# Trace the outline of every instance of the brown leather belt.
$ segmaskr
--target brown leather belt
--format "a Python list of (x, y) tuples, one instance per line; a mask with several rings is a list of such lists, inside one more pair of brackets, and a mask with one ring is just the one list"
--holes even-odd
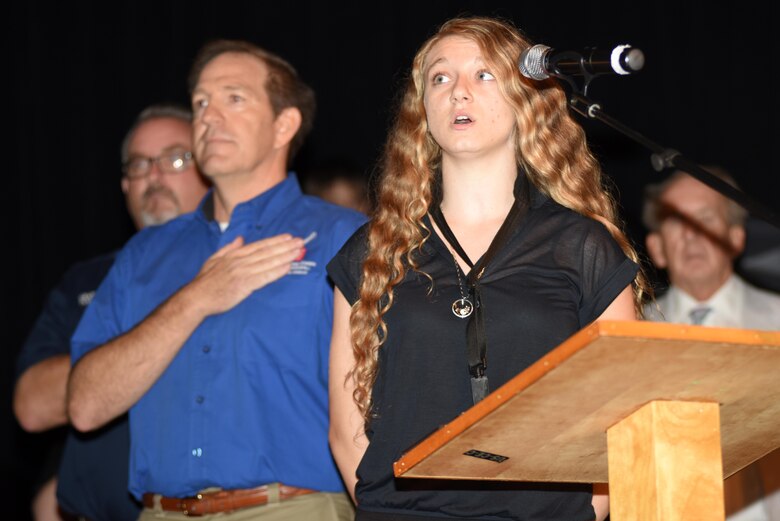
[(181, 498), (170, 498), (151, 493), (143, 494), (143, 505), (150, 509), (160, 508), (165, 511), (178, 512), (188, 516), (199, 516), (236, 510), (249, 507), (264, 505), (270, 502), (280, 501), (299, 496), (318, 492), (314, 490), (295, 487), (275, 483), (250, 489), (222, 490), (211, 492), (202, 493), (193, 497)]

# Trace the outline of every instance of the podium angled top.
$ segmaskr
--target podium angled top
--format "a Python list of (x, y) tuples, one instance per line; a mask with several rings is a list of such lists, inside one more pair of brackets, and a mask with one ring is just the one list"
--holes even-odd
[(393, 466), (396, 477), (512, 481), (601, 483), (608, 481), (606, 430), (651, 400), (673, 400), (717, 402), (720, 408), (724, 478), (734, 473), (780, 446), (780, 332), (719, 328), (639, 321), (600, 321), (587, 326), (494, 392), (403, 455)]

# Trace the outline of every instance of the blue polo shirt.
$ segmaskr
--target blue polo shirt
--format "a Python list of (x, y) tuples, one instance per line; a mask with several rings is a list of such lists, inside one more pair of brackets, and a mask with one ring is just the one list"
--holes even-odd
[(79, 325), (71, 342), (74, 362), (90, 350), (131, 329), (183, 285), (191, 281), (209, 256), (241, 235), (247, 243), (286, 232), (303, 238), (316, 234), (306, 246), (305, 257), (294, 264), (290, 274), (256, 291), (230, 311), (204, 319), (158, 380), (130, 410), (131, 451), (129, 489), (137, 499), (147, 491), (175, 497), (191, 496), (203, 489), (216, 486), (228, 489), (248, 488), (272, 482), (330, 492), (344, 490), (328, 447), (328, 352), (332, 325), (333, 289), (326, 276), (326, 265), (350, 236), (366, 219), (364, 215), (302, 194), (295, 174), (257, 197), (237, 206), (224, 233), (212, 218), (212, 193), (205, 197), (198, 210), (163, 225), (142, 230), (125, 245)]

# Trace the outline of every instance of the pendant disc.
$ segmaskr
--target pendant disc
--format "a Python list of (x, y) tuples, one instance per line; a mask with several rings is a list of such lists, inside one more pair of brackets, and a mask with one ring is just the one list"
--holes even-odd
[(461, 298), (454, 301), (452, 305), (452, 311), (455, 316), (462, 319), (468, 317), (472, 314), (473, 310), (473, 305), (469, 300), (465, 298)]

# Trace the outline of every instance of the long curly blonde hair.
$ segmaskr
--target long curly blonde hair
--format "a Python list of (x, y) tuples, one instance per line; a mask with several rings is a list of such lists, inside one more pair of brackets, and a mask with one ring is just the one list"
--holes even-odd
[[(499, 80), (499, 88), (514, 110), (516, 119), (515, 146), (517, 161), (537, 188), (560, 204), (604, 224), (628, 257), (638, 263), (638, 255), (619, 226), (614, 200), (604, 186), (599, 165), (587, 147), (584, 131), (570, 116), (565, 93), (556, 81), (531, 82), (518, 72), (518, 58), (531, 44), (512, 23), (498, 18), (469, 17), (450, 19), (416, 53), (396, 117), (385, 146), (380, 172), (376, 209), (368, 230), (368, 253), (363, 265), (358, 300), (352, 308), (350, 323), (355, 364), (348, 376), (354, 380), (353, 398), (367, 422), (371, 415), (371, 389), (376, 378), (378, 353), (388, 334), (384, 316), (393, 304), (393, 288), (403, 280), (408, 269), (416, 270), (414, 252), (422, 247), (430, 232), (421, 223), (433, 199), (434, 176), (441, 163), (441, 149), (429, 133), (423, 102), (425, 88), (424, 75), (428, 53), (443, 38), (451, 36), (464, 37), (477, 43), (494, 76)], [(641, 313), (642, 295), (648, 286), (640, 271), (634, 286), (636, 310)]]

